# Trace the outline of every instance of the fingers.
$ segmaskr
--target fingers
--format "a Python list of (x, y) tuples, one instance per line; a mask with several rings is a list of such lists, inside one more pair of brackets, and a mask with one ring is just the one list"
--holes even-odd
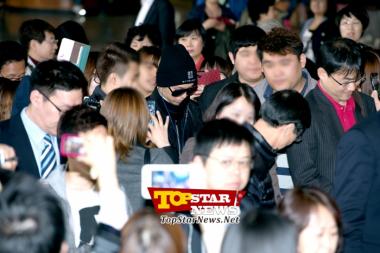
[(7, 169), (13, 170), (14, 169), (17, 167), (17, 159), (16, 154), (13, 148), (10, 146), (4, 144), (0, 144), (0, 152), (2, 153), (3, 157), (3, 162), (1, 166), (2, 168)]

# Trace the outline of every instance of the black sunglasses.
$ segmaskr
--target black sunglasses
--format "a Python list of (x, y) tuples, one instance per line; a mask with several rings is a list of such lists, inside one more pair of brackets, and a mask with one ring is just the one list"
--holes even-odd
[(185, 93), (187, 93), (188, 96), (192, 95), (197, 89), (197, 85), (194, 85), (189, 88), (185, 89), (172, 90), (170, 87), (168, 87), (171, 92), (171, 94), (173, 97), (177, 97), (181, 96)]

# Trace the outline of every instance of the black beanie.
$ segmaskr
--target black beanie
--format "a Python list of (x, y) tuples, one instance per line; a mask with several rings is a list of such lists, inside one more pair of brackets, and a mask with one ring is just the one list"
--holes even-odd
[(157, 76), (156, 81), (158, 87), (169, 87), (184, 84), (192, 83), (196, 83), (197, 79), (197, 74), (194, 62), (190, 55), (182, 45), (178, 44), (177, 45), (165, 47), (163, 51), (159, 65), (157, 71)]

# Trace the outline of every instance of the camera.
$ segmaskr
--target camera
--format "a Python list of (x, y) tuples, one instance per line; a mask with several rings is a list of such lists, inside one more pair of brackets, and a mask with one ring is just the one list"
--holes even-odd
[(83, 104), (98, 111), (100, 111), (101, 106), (100, 102), (93, 98), (88, 96), (85, 96), (83, 99)]

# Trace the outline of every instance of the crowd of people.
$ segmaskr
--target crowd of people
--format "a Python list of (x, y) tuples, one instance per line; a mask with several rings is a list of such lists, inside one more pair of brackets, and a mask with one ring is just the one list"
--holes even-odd
[[(90, 52), (84, 72), (70, 61), (57, 61), (57, 51), (63, 37), (87, 44), (92, 44), (82, 26), (74, 21), (67, 21), (56, 27), (41, 19), (31, 19), (20, 24), (18, 41), (0, 41), (0, 252), (124, 252), (217, 253), (222, 252), (363, 253), (380, 251), (380, 203), (377, 198), (380, 182), (378, 157), (380, 136), (380, 52), (361, 41), (370, 20), (367, 9), (355, 2), (343, 5), (331, 0), (300, 1), (292, 14), (288, 12), (292, 1), (280, 0), (263, 1), (249, 0), (235, 1), (197, 0), (184, 23), (175, 26), (175, 10), (169, 0), (145, 0), (124, 41), (109, 42), (100, 52)], [(205, 173), (200, 180), (205, 189), (246, 191), (240, 203), (240, 224), (162, 224), (151, 203), (141, 196), (142, 167), (148, 164), (189, 164)], [(292, 17), (297, 16), (300, 23), (296, 30)], [(300, 11), (302, 6), (309, 9), (309, 13)]]

